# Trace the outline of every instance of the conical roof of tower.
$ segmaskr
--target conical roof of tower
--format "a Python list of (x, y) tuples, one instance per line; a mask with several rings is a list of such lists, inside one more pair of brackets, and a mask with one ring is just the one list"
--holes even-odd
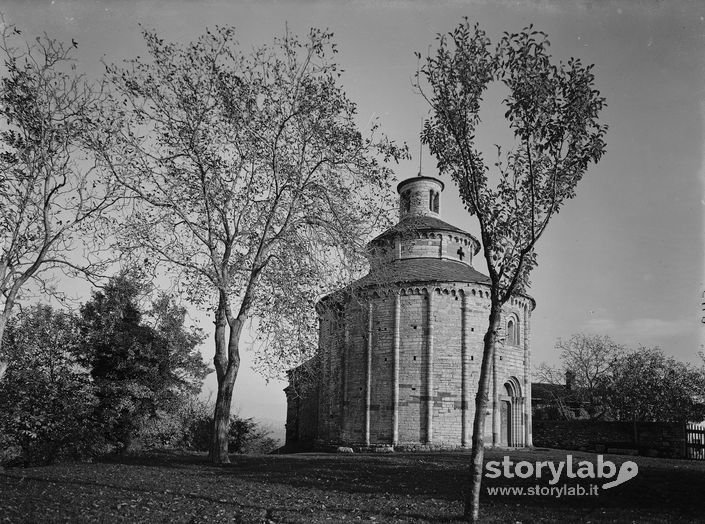
[(472, 238), (475, 242), (474, 256), (479, 252), (480, 246), (473, 235), (462, 229), (448, 223), (434, 216), (422, 215), (408, 216), (370, 241), (368, 245), (372, 245), (381, 240), (401, 234), (420, 231), (441, 231), (461, 234)]
[(437, 259), (425, 258), (409, 258), (395, 260), (385, 266), (372, 270), (366, 275), (353, 283), (353, 287), (365, 287), (371, 285), (377, 285), (407, 283), (456, 282), (471, 283), (490, 283), (489, 277), (476, 270), (471, 266), (460, 262), (444, 259)]

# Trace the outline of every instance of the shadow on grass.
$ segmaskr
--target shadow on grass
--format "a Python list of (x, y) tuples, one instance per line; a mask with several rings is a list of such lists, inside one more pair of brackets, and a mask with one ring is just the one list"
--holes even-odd
[[(206, 503), (212, 507), (219, 506), (229, 508), (231, 517), (237, 517), (237, 522), (261, 522), (279, 522), (283, 515), (286, 522), (308, 522), (307, 514), (313, 516), (314, 510), (309, 503), (295, 505), (272, 498), (260, 503), (245, 502), (221, 496), (211, 496), (183, 489), (164, 490), (154, 487), (145, 488), (134, 485), (123, 485), (118, 481), (113, 482), (105, 481), (62, 478), (47, 478), (30, 474), (21, 476), (21, 481), (27, 485), (32, 484), (34, 490), (45, 493), (58, 485), (75, 493), (82, 491), (75, 488), (84, 488), (83, 493), (95, 493), (97, 489), (102, 495), (105, 489), (113, 493), (112, 497), (130, 499), (137, 495), (143, 495), (147, 498), (169, 504), (171, 499), (190, 500), (197, 503)], [(374, 505), (362, 508), (349, 499), (338, 507), (325, 508), (327, 514), (343, 520), (353, 514), (361, 518), (378, 517), (395, 521), (399, 519), (407, 520), (426, 521), (429, 517), (428, 512), (422, 511), (417, 512), (392, 510)], [(153, 458), (146, 462), (140, 461), (138, 457), (110, 460), (111, 463), (149, 467), (164, 467), (164, 464)], [(434, 522), (452, 522), (460, 519), (461, 515), (445, 514), (440, 518), (434, 518)], [(10, 481), (17, 477), (0, 473), (0, 486), (3, 477)], [(228, 466), (210, 466), (216, 468), (231, 468), (235, 465)], [(252, 515), (259, 517), (255, 520)]]
[(148, 450), (123, 455), (113, 454), (103, 455), (94, 461), (98, 463), (115, 464), (158, 467), (164, 468), (184, 466), (205, 465), (211, 465), (208, 461), (206, 453), (200, 452), (192, 452), (180, 450)]
[[(179, 452), (160, 452), (126, 457), (104, 457), (102, 463), (150, 468), (188, 470), (190, 474), (208, 477), (225, 491), (241, 492), (246, 486), (254, 495), (230, 503), (241, 510), (300, 517), (325, 504), (325, 511), (334, 518), (354, 512), (363, 518), (374, 514), (393, 519), (429, 519), (454, 520), (461, 509), (462, 494), (468, 482), (469, 453), (398, 453), (391, 455), (360, 454), (354, 455), (314, 454), (251, 456), (232, 455), (230, 465), (218, 466), (210, 464), (204, 454), (186, 454)], [(495, 514), (495, 521), (521, 516), (523, 522), (540, 521), (563, 522), (568, 515), (571, 521), (701, 521), (705, 507), (705, 463), (637, 457), (604, 456), (618, 466), (626, 460), (635, 460), (639, 467), (638, 477), (609, 490), (600, 490), (597, 496), (556, 496), (488, 495), (487, 487), (549, 487), (548, 479), (484, 479), (482, 496), (483, 514)], [(596, 455), (554, 450), (493, 450), (486, 453), (486, 460), (501, 460), (506, 453), (515, 461), (562, 461), (571, 453), (575, 461), (586, 460), (596, 464)], [(185, 486), (178, 495), (212, 503), (225, 503), (223, 497), (201, 492), (189, 492)], [(564, 474), (558, 484), (588, 486), (593, 483), (601, 486), (606, 480), (567, 479)], [(142, 488), (87, 481), (86, 485), (98, 485), (128, 491)], [(438, 502), (443, 502), (432, 511), (427, 508)]]
[[(318, 489), (355, 494), (374, 494), (387, 493), (396, 497), (410, 496), (459, 502), (469, 481), (469, 455), (460, 453), (413, 454), (340, 456), (336, 455), (296, 455), (273, 457), (235, 457), (231, 465), (220, 470), (217, 474), (255, 481), (288, 485), (295, 488)], [(595, 484), (600, 487), (596, 496), (565, 496), (488, 495), (487, 487), (509, 486), (529, 488), (549, 486), (549, 478), (537, 479), (483, 479), (482, 504), (521, 508), (530, 514), (552, 513), (587, 518), (595, 514), (638, 514), (643, 511), (662, 515), (668, 521), (686, 520), (703, 521), (705, 509), (705, 464), (674, 460), (652, 459), (641, 457), (605, 456), (618, 466), (626, 460), (635, 460), (639, 467), (638, 477), (606, 491), (600, 488), (607, 480), (568, 478), (564, 474), (557, 485), (580, 486), (586, 487)], [(565, 460), (567, 452), (549, 450), (543, 453), (534, 451), (507, 451), (514, 461), (526, 460), (530, 462), (549, 460), (554, 462)], [(575, 463), (584, 459), (596, 464), (596, 454), (572, 453)], [(486, 460), (501, 460), (505, 452), (494, 450), (486, 454)]]

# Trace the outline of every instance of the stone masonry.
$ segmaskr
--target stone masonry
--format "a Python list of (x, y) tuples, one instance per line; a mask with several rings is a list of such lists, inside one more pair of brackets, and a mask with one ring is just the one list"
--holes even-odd
[[(444, 184), (435, 178), (419, 176), (400, 182), (400, 222), (368, 244), (371, 273), (346, 288), (321, 299), (317, 308), (320, 318), (319, 351), (320, 380), (317, 389), (300, 398), (291, 386), (287, 388), (287, 446), (292, 449), (319, 446), (455, 448), (471, 446), (475, 397), (490, 306), (488, 278), (472, 268), (472, 257), (478, 253), (481, 245), (472, 235), (440, 220), (440, 197)], [(503, 344), (499, 344), (493, 364), (485, 442), (499, 446), (531, 446), (530, 316), (535, 304), (529, 296), (513, 297), (503, 310)]]

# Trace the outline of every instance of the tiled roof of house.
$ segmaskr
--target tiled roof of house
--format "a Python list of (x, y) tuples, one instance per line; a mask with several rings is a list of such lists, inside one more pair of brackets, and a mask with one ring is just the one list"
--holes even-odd
[(565, 395), (566, 391), (566, 386), (563, 384), (543, 383), (535, 382), (532, 385), (532, 399), (535, 400), (541, 399), (542, 400), (553, 400), (557, 396)]

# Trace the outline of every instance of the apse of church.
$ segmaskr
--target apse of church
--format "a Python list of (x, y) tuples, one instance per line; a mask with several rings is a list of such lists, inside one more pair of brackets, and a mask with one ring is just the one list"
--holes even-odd
[[(320, 380), (317, 389), (299, 397), (295, 387), (287, 387), (287, 448), (296, 449), (333, 446), (419, 448), (447, 448), (470, 447), (483, 343), (489, 312), (489, 278), (474, 269), (472, 262), (482, 246), (471, 234), (440, 220), (443, 182), (431, 177), (420, 176), (404, 180), (398, 185), (400, 222), (368, 243), (370, 273), (344, 289), (323, 298), (316, 307), (320, 318), (319, 349)], [(530, 375), (530, 316), (534, 306), (533, 299), (522, 294), (511, 299), (503, 308), (501, 341), (493, 358), (485, 439), (488, 444), (502, 446), (531, 446)]]

